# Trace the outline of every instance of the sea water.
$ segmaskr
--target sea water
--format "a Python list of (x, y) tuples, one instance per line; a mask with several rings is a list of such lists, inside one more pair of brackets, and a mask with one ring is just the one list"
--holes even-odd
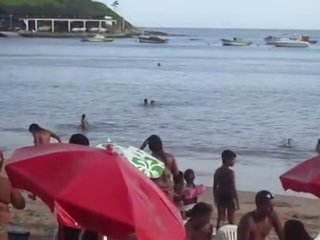
[[(86, 134), (93, 145), (104, 142), (109, 138), (119, 143), (138, 146), (151, 134), (159, 134), (163, 140), (166, 150), (174, 154), (181, 169), (194, 168), (198, 176), (196, 181), (212, 185), (212, 175), (221, 162), (220, 155), (224, 149), (232, 149), (239, 155), (235, 168), (238, 188), (242, 190), (254, 190), (267, 189), (279, 193), (283, 192), (278, 176), (298, 163), (315, 155), (315, 146), (320, 134), (319, 128), (320, 82), (320, 44), (306, 49), (293, 49), (277, 48), (263, 44), (263, 37), (298, 31), (249, 30), (164, 29), (168, 32), (186, 35), (171, 37), (168, 45), (139, 44), (133, 39), (117, 39), (112, 43), (84, 43), (77, 39), (39, 39), (17, 38), (0, 39), (0, 147), (9, 156), (15, 148), (32, 144), (32, 137), (27, 130), (29, 124), (34, 122), (54, 131), (67, 141), (71, 134), (77, 132), (81, 114), (85, 113), (91, 126)], [(254, 41), (253, 45), (246, 47), (222, 47), (219, 38), (241, 37)], [(282, 141), (287, 138), (293, 138), (293, 148), (281, 148)], [(143, 98), (156, 100), (155, 107), (143, 107)], [(320, 31), (299, 32), (320, 39)], [(197, 38), (196, 42), (189, 38)]]

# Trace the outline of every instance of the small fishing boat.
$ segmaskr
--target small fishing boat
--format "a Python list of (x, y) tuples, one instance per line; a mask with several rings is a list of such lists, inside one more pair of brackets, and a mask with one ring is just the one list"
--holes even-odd
[(252, 42), (250, 41), (245, 40), (241, 38), (233, 38), (232, 40), (228, 39), (221, 39), (223, 47), (224, 46), (248, 46), (252, 44)]
[(97, 34), (93, 36), (88, 36), (81, 39), (82, 42), (112, 42), (115, 40), (112, 38), (108, 38), (103, 35), (99, 34)]
[(309, 42), (293, 39), (280, 39), (282, 40), (275, 41), (274, 44), (275, 47), (284, 47), (301, 48), (305, 48), (310, 47), (310, 43)]
[(158, 36), (146, 35), (140, 35), (142, 36), (138, 36), (138, 39), (140, 43), (148, 43), (161, 44), (168, 43), (169, 40)]

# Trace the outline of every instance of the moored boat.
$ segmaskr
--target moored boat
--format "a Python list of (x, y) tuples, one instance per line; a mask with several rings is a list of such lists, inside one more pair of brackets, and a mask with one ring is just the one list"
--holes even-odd
[(81, 41), (86, 42), (112, 42), (115, 40), (112, 38), (108, 38), (103, 35), (99, 34), (97, 34), (93, 36), (88, 36), (81, 39)]
[(265, 38), (264, 39), (266, 44), (269, 45), (275, 45), (276, 42), (283, 41), (293, 41), (297, 40), (299, 41), (308, 42), (310, 44), (315, 44), (319, 41), (310, 38), (309, 36), (293, 36), (281, 37), (269, 36)]
[(221, 39), (223, 47), (224, 46), (248, 46), (252, 44), (252, 43), (253, 42), (249, 41), (239, 38), (233, 38), (232, 40), (228, 39)]
[(274, 45), (276, 41), (280, 41), (281, 39), (285, 39), (284, 38), (272, 36), (269, 36), (264, 38), (266, 45)]
[(309, 43), (305, 41), (298, 40), (292, 39), (286, 39), (288, 40), (283, 39), (281, 40), (275, 41), (274, 44), (275, 47), (284, 47), (301, 48), (305, 48), (310, 47), (310, 43)]
[(315, 44), (319, 41), (310, 38), (310, 36), (300, 36), (300, 40), (307, 42), (311, 44)]
[(158, 36), (140, 35), (142, 36), (138, 36), (138, 39), (140, 43), (150, 43), (161, 44), (168, 43), (169, 40)]

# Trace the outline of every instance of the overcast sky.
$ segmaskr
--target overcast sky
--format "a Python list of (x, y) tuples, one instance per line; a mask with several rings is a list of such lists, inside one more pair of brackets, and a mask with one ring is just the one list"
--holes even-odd
[[(118, 0), (119, 4), (118, 11), (134, 25), (142, 27), (194, 27), (213, 28), (217, 27), (224, 28), (261, 28), (284, 29), (320, 29), (320, 0), (219, 0), (203, 0), (199, 1), (185, 0)], [(96, 0), (111, 5), (113, 0)]]

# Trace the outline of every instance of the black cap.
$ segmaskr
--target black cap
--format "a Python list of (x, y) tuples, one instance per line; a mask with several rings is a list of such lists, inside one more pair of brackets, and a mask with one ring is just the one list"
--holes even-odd
[(261, 190), (263, 191), (259, 191), (256, 195), (255, 200), (257, 206), (263, 205), (265, 203), (269, 200), (270, 200), (274, 199), (274, 195), (270, 192), (266, 190)]

